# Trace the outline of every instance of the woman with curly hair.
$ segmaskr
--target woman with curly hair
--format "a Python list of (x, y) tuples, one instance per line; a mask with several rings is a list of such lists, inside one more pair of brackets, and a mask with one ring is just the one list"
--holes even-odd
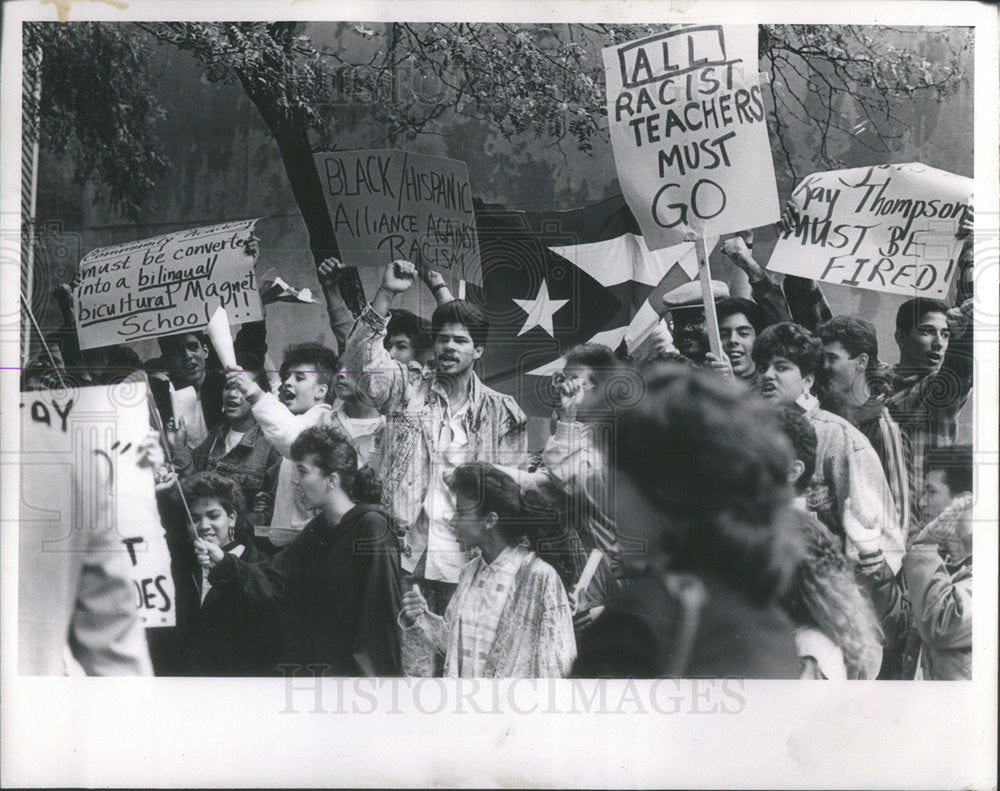
[(183, 580), (192, 589), (184, 625), (184, 665), (186, 674), (202, 676), (258, 676), (274, 674), (278, 641), (277, 604), (283, 583), (268, 566), (266, 557), (254, 546), (247, 529), (241, 488), (233, 479), (207, 471), (190, 476), (182, 485), (196, 537), (193, 542), (193, 554), (199, 570)]
[(404, 594), (399, 627), (424, 640), (445, 656), (445, 677), (556, 678), (567, 675), (577, 654), (569, 601), (557, 572), (526, 545), (537, 531), (537, 524), (522, 511), (517, 483), (512, 477), (484, 461), (458, 465), (448, 483), (456, 495), (456, 509), (451, 522), (463, 546), (478, 550), (463, 568), (455, 594), (450, 601), (443, 618), (431, 612), (417, 585)]
[(870, 601), (858, 584), (837, 539), (826, 528), (807, 512), (798, 511), (798, 527), (805, 541), (807, 555), (798, 563), (790, 589), (779, 600), (796, 626), (794, 638), (803, 668), (802, 679), (872, 679), (878, 674), (882, 658), (882, 632)]
[[(809, 509), (838, 537), (845, 536), (846, 504), (849, 499), (854, 507), (852, 514), (860, 523), (871, 526), (876, 544), (895, 575), (900, 568), (903, 549), (903, 534), (891, 491), (878, 456), (867, 437), (846, 420), (822, 408), (812, 391), (823, 362), (823, 343), (804, 328), (789, 321), (767, 327), (756, 339), (752, 352), (759, 376), (761, 396), (775, 407), (794, 407), (802, 411), (817, 433), (817, 461), (807, 495)], [(852, 560), (858, 559), (858, 548), (847, 542), (843, 548)]]

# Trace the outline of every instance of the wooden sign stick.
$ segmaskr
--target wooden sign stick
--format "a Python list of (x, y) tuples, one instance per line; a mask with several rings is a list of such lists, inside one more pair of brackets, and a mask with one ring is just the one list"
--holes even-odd
[(714, 296), (712, 289), (711, 276), (708, 253), (704, 238), (696, 237), (694, 241), (698, 263), (698, 272), (701, 285), (705, 315), (706, 329), (712, 354), (719, 360), (724, 359), (722, 349)]

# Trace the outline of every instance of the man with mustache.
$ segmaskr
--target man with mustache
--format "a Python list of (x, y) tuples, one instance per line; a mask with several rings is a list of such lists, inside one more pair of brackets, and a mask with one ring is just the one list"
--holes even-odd
[[(667, 324), (677, 350), (697, 366), (712, 370), (726, 378), (733, 377), (733, 369), (725, 355), (721, 360), (711, 352), (706, 326), (704, 306), (700, 282), (696, 280), (682, 285), (667, 293), (663, 298), (663, 305), (669, 316)], [(717, 303), (729, 298), (729, 290), (725, 283), (712, 280), (713, 296)]]
[[(526, 417), (513, 398), (484, 386), (472, 368), (482, 355), (489, 332), (489, 320), (480, 308), (464, 300), (447, 301), (436, 308), (431, 321), (435, 368), (413, 377), (409, 366), (392, 359), (384, 344), (391, 301), (412, 287), (420, 273), (409, 261), (396, 261), (387, 266), (374, 300), (365, 308), (348, 337), (342, 366), (356, 373), (357, 396), (386, 416), (380, 471), (385, 485), (383, 500), (405, 532), (401, 559), (405, 590), (417, 582), (432, 611), (442, 615), (468, 557), (450, 524), (456, 506), (445, 476), (464, 462), (479, 461), (516, 466), (527, 451)], [(412, 675), (431, 675), (433, 658), (418, 652), (404, 641), (404, 669)]]

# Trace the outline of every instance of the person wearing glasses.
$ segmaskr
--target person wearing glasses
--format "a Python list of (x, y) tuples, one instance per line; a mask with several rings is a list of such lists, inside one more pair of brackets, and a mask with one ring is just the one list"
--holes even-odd
[[(668, 316), (667, 327), (673, 337), (674, 345), (681, 354), (689, 359), (696, 365), (716, 372), (726, 379), (733, 379), (733, 367), (724, 353), (720, 358), (711, 352), (707, 330), (704, 306), (700, 282), (696, 280), (678, 287), (663, 296), (663, 306)], [(730, 297), (728, 286), (724, 283), (712, 280), (713, 297), (717, 303)]]
[(432, 613), (417, 584), (404, 594), (398, 620), (403, 631), (416, 634), (445, 656), (444, 676), (463, 678), (559, 678), (567, 675), (577, 654), (569, 600), (557, 572), (531, 549), (538, 523), (522, 510), (519, 487), (513, 478), (484, 461), (458, 465), (447, 482), (457, 498), (450, 522), (462, 544), (474, 553), (462, 569), (455, 594), (451, 598), (443, 617)]

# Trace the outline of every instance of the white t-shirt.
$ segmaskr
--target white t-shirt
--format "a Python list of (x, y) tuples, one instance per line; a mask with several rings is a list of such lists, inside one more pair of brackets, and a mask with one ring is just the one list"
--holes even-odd
[(225, 454), (227, 454), (241, 442), (246, 432), (237, 432), (230, 430), (226, 433), (224, 449)]
[(367, 464), (375, 466), (374, 462), (378, 460), (379, 456), (382, 433), (385, 423), (385, 417), (380, 415), (370, 418), (351, 418), (346, 415), (341, 404), (334, 411), (335, 416), (357, 454), (359, 468)]
[[(436, 449), (432, 454), (431, 481), (416, 528), (425, 529), (427, 555), (425, 579), (457, 583), (461, 571), (470, 558), (470, 553), (462, 548), (450, 523), (454, 514), (455, 502), (454, 495), (445, 482), (445, 477), (461, 464), (469, 461), (469, 438), (464, 429), (462, 418), (466, 408), (459, 413), (451, 415), (439, 427), (436, 439)], [(413, 558), (419, 559), (422, 548), (416, 545), (422, 537), (413, 536)]]

